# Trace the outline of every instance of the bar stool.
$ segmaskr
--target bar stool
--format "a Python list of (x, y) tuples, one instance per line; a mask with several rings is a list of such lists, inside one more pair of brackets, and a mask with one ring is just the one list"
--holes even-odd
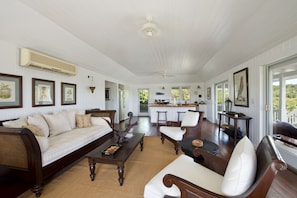
[(182, 119), (181, 118), (181, 114), (186, 113), (185, 111), (180, 112), (182, 111), (177, 111), (178, 116), (177, 121), (178, 126), (182, 125), (181, 124)]
[(167, 126), (167, 111), (157, 111), (157, 128), (162, 125), (165, 126)]

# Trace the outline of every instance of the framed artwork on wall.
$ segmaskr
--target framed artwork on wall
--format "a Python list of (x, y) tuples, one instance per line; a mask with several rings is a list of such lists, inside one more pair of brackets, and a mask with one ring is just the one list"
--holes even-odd
[(64, 83), (63, 81), (61, 84), (61, 104), (64, 105), (72, 105), (76, 104), (76, 84)]
[(32, 78), (32, 105), (33, 107), (44, 106), (54, 106), (55, 104), (55, 83), (54, 81)]
[(13, 75), (0, 73), (0, 109), (11, 108), (21, 108), (23, 104), (21, 103), (23, 102), (22, 97), (22, 76)]
[(245, 68), (233, 74), (234, 90), (234, 105), (237, 106), (241, 106), (248, 107), (249, 105), (248, 86), (248, 68)]
[(211, 100), (211, 87), (208, 87), (207, 90), (207, 99), (210, 100)]

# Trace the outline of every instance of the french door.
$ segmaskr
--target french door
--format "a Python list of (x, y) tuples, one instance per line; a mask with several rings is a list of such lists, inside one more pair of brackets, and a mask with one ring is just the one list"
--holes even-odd
[(288, 122), (293, 125), (297, 126), (297, 57), (295, 57), (267, 66), (267, 103), (266, 107), (267, 113), (267, 127), (270, 134), (273, 132), (273, 122), (278, 121)]
[(218, 120), (218, 112), (221, 112), (226, 110), (225, 107), (225, 101), (229, 98), (229, 94), (228, 81), (225, 81), (215, 84), (215, 110), (216, 120)]

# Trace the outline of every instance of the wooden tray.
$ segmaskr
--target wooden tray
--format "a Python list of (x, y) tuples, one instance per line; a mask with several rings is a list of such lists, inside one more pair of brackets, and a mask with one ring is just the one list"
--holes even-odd
[(118, 149), (119, 150), (121, 147), (121, 145), (117, 144), (112, 144), (110, 145), (103, 150), (102, 153), (104, 155), (111, 156), (109, 155), (114, 155)]

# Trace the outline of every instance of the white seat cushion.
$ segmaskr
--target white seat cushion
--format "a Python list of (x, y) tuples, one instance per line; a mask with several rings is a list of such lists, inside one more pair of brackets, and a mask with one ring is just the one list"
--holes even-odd
[(171, 188), (167, 188), (163, 183), (163, 177), (167, 174), (172, 174), (178, 176), (195, 184), (210, 191), (214, 192), (218, 194), (222, 194), (221, 189), (221, 185), (223, 180), (223, 176), (218, 174), (217, 173), (206, 168), (197, 163), (195, 163), (191, 157), (184, 155), (180, 155), (179, 157), (168, 165), (156, 175), (145, 185), (144, 192), (144, 198), (161, 198), (165, 195), (180, 197), (180, 191), (174, 184)]
[(173, 139), (177, 141), (181, 141), (183, 137), (183, 136), (186, 131), (185, 129), (183, 130), (182, 131), (181, 127), (175, 127), (165, 126), (161, 126), (160, 128), (160, 132)]
[(256, 173), (257, 167), (257, 159), (255, 150), (253, 145), (249, 139), (245, 135), (237, 144), (233, 151), (226, 170), (223, 181), (222, 186), (222, 191), (225, 195), (230, 196), (234, 196), (239, 195), (246, 191), (250, 187), (254, 181)]

